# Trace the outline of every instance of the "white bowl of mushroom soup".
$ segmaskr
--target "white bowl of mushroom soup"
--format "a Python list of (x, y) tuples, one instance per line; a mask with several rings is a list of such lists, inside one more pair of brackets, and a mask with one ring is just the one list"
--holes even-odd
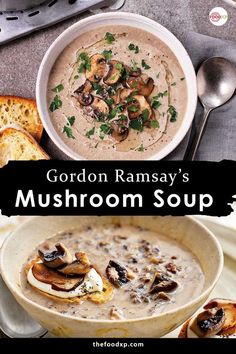
[(146, 217), (118, 217), (50, 216), (48, 217), (33, 217), (12, 233), (4, 243), (1, 254), (1, 271), (3, 279), (18, 302), (31, 316), (54, 335), (64, 337), (160, 337), (175, 329), (192, 315), (207, 299), (221, 274), (223, 263), (222, 249), (213, 234), (200, 223), (189, 217)]
[(117, 160), (162, 159), (177, 147), (189, 129), (194, 116), (197, 100), (196, 77), (192, 63), (185, 49), (176, 37), (165, 28), (153, 20), (136, 14), (119, 12), (95, 15), (82, 20), (71, 26), (59, 36), (47, 51), (39, 69), (36, 92), (38, 109), (46, 131), (58, 148), (73, 159)]

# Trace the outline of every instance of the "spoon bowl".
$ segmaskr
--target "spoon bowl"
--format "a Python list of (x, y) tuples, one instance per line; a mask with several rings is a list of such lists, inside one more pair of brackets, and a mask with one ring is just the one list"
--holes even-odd
[(235, 90), (236, 86), (236, 72), (235, 68), (231, 62), (226, 59), (218, 57), (213, 57), (205, 61), (201, 66), (198, 72), (197, 77), (198, 92), (199, 98), (202, 104), (207, 107), (213, 109), (222, 105), (228, 101), (232, 96)]
[(189, 141), (184, 158), (184, 160), (194, 160), (204, 132), (210, 112), (214, 109), (226, 103), (234, 94), (236, 87), (236, 68), (229, 60), (219, 57), (212, 57), (203, 62), (198, 72), (197, 77), (198, 96), (204, 108), (204, 113), (199, 125), (196, 129), (193, 125), (191, 136), (194, 137)]

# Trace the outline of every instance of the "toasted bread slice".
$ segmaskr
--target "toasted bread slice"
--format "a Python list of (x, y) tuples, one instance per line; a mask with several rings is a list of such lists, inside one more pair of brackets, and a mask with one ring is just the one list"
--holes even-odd
[(21, 128), (16, 126), (8, 126), (0, 131), (0, 168), (7, 164), (9, 160), (32, 160), (49, 159), (49, 157), (39, 145), (33, 137)]
[(7, 125), (14, 124), (18, 124), (35, 138), (39, 142), (41, 138), (43, 131), (43, 126), (40, 119), (35, 101), (31, 99), (24, 98), (12, 96), (0, 96), (0, 129)]

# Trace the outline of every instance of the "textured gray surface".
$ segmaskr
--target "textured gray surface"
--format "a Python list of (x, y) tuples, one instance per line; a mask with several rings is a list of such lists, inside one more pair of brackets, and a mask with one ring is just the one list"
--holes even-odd
[[(200, 0), (196, 1), (192, 0), (127, 0), (122, 10), (141, 14), (150, 17), (165, 26), (175, 34), (180, 40), (184, 38), (187, 32), (193, 31), (208, 35), (225, 39), (236, 39), (236, 28), (235, 24), (236, 14), (236, 10), (227, 4), (222, 0)], [(0, 47), (0, 94), (20, 95), (26, 97), (35, 97), (35, 85), (38, 68), (46, 50), (62, 31), (81, 18), (90, 15), (89, 12), (59, 24), (8, 44)], [(221, 27), (217, 27), (211, 24), (208, 17), (210, 10), (216, 6), (222, 6), (228, 11), (229, 19), (227, 23)], [(53, 157), (60, 157), (57, 153), (47, 141), (47, 148)]]
[[(35, 85), (38, 68), (46, 50), (62, 31), (81, 18), (90, 14), (86, 13), (44, 30), (42, 30), (29, 36), (0, 47), (0, 94), (8, 94), (19, 95), (27, 97), (35, 97)], [(227, 8), (230, 18), (226, 25), (219, 27), (212, 25), (209, 21), (208, 16), (209, 12), (216, 4), (216, 0), (200, 0), (196, 1), (190, 0), (126, 0), (126, 3), (122, 10), (134, 12), (147, 16), (157, 21), (169, 29), (181, 40), (183, 34), (187, 31), (191, 30), (205, 34), (228, 39), (236, 39), (236, 28), (235, 24), (236, 10), (227, 5), (221, 0), (217, 1), (217, 5), (221, 5)]]

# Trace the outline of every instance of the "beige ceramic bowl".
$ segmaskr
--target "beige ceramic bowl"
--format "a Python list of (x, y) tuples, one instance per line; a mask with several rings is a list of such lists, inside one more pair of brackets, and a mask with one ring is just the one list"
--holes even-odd
[[(70, 216), (55, 217), (50, 216), (48, 217), (36, 217), (32, 218), (21, 226), (14, 232), (10, 236), (4, 243), (1, 254), (1, 270), (2, 276), (13, 295), (22, 307), (36, 320), (53, 334), (62, 337), (156, 337), (160, 337), (173, 330), (191, 316), (207, 299), (210, 293), (214, 287), (221, 273), (223, 265), (223, 255), (220, 245), (211, 232), (210, 232), (201, 224), (189, 217), (92, 217)], [(178, 241), (186, 246), (196, 255), (199, 260), (205, 275), (205, 281), (204, 288), (200, 296), (190, 299), (185, 305), (170, 311), (153, 317), (149, 317), (130, 320), (124, 320), (115, 322), (110, 320), (92, 320), (73, 317), (61, 314), (43, 307), (38, 304), (33, 302), (25, 297), (22, 292), (20, 282), (20, 271), (22, 266), (26, 261), (30, 253), (37, 247), (39, 243), (61, 231), (70, 229), (80, 224), (90, 225), (94, 223), (105, 224), (119, 222), (143, 226), (168, 236)]]

